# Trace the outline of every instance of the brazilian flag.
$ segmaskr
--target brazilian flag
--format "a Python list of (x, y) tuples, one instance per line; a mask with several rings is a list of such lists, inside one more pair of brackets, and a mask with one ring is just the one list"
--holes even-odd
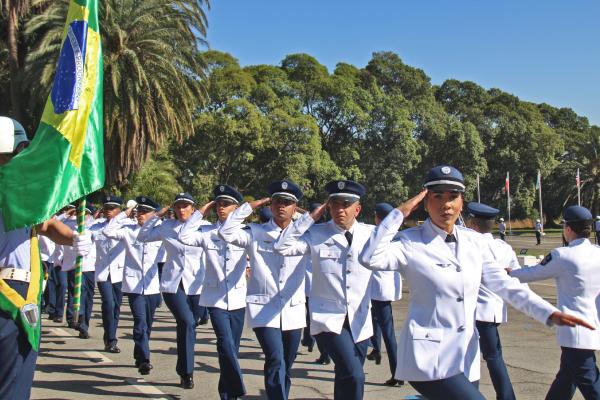
[(104, 186), (103, 129), (103, 71), (97, 0), (71, 0), (62, 38), (62, 46), (51, 92), (46, 102), (41, 121), (31, 144), (8, 163), (0, 167), (0, 206), (6, 230), (35, 225), (48, 219), (62, 207)]

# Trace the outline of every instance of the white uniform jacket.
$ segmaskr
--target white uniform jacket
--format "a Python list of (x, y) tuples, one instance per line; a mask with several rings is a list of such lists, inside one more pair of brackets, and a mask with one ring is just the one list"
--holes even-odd
[(312, 284), (312, 261), (310, 257), (309, 256), (306, 260), (305, 271), (305, 297), (308, 298), (310, 297), (310, 293)]
[(402, 329), (398, 347), (398, 365), (395, 377), (402, 380), (415, 381), (439, 380), (463, 373), (472, 381), (480, 379), (480, 368), (478, 334), (475, 325), (475, 312), (479, 287), (482, 282), (518, 309), (544, 323), (556, 309), (507, 274), (504, 269), (493, 260), (486, 242), (480, 233), (459, 226), (455, 227), (457, 251), (456, 256), (429, 220), (420, 226), (402, 231), (399, 240), (392, 242), (404, 219), (401, 211), (393, 210), (378, 226), (361, 254), (361, 263), (372, 270), (389, 270), (400, 271), (410, 288), (410, 298), (407, 319)]
[(139, 242), (137, 238), (141, 228), (138, 224), (132, 224), (130, 220), (123, 211), (107, 224), (102, 233), (108, 240), (115, 240), (123, 244), (125, 251), (122, 291), (126, 293), (142, 294), (147, 295), (160, 293), (160, 287), (158, 273), (159, 252), (162, 246), (161, 242)]
[[(503, 323), (507, 322), (507, 306), (500, 296), (499, 296), (482, 284), (479, 290), (476, 312), (476, 321)], [(482, 235), (488, 243), (492, 254), (497, 263), (504, 268), (508, 267), (514, 270), (520, 268), (516, 255), (511, 246), (499, 239), (494, 239), (492, 233), (487, 233)]]
[[(96, 249), (95, 282), (106, 282), (110, 278), (111, 283), (115, 283), (122, 282), (123, 278), (123, 270), (125, 259), (125, 246), (124, 242), (106, 237), (103, 232), (110, 221), (103, 219), (96, 222), (89, 227), (89, 230), (95, 243)], [(133, 224), (134, 220), (127, 219), (129, 223)]]
[(40, 252), (42, 261), (48, 262), (52, 262), (51, 259), (56, 247), (55, 243), (48, 237), (43, 235), (38, 236)]
[(2, 213), (0, 210), (0, 268), (12, 268), (30, 271), (31, 240), (30, 242), (31, 230), (30, 228), (22, 228), (16, 229), (6, 232), (5, 230)]
[(304, 281), (306, 256), (302, 255), (284, 256), (274, 251), (274, 245), (281, 233), (281, 228), (274, 223), (272, 219), (268, 222), (263, 224), (249, 224), (246, 229), (242, 229), (242, 223), (253, 211), (249, 204), (245, 203), (231, 214), (219, 230), (219, 235), (227, 242), (246, 249), (250, 258), (250, 266), (251, 270), (246, 298), (247, 306), (248, 323), (251, 328), (263, 327), (278, 328), (285, 331), (303, 328), (306, 324)]
[(555, 249), (538, 265), (517, 270), (511, 272), (511, 276), (517, 277), (522, 282), (530, 282), (552, 278), (556, 279), (558, 307), (561, 311), (581, 318), (595, 327), (595, 332), (579, 325), (573, 328), (564, 326), (557, 327), (557, 341), (560, 346), (581, 349), (600, 350), (600, 324), (599, 320), (600, 300), (600, 275), (599, 271), (600, 247), (594, 245), (587, 239), (578, 239), (571, 242), (568, 247), (563, 247)]
[(147, 242), (162, 241), (166, 252), (166, 260), (163, 267), (160, 287), (162, 292), (167, 293), (176, 293), (181, 282), (184, 292), (188, 295), (198, 295), (201, 293), (204, 276), (203, 251), (198, 247), (185, 245), (179, 241), (178, 237), (183, 223), (175, 219), (161, 221), (158, 216), (154, 216), (146, 221), (139, 233), (137, 240), (141, 242)]
[[(63, 251), (61, 265), (61, 271), (66, 272), (75, 269), (77, 256), (72, 246), (62, 245)], [(83, 257), (82, 272), (91, 272), (95, 271), (96, 257), (96, 247), (92, 245), (88, 254)], [(77, 231), (77, 221), (75, 217), (64, 219), (62, 222), (74, 231)], [(90, 219), (87, 222), (88, 227), (94, 220)]]
[(309, 302), (311, 321), (311, 334), (315, 335), (325, 331), (340, 334), (347, 316), (355, 343), (370, 338), (373, 334), (370, 305), (371, 297), (370, 288), (372, 272), (359, 264), (358, 257), (374, 226), (355, 222), (350, 231), (354, 234), (350, 248), (342, 228), (338, 227), (332, 220), (326, 223), (315, 225), (311, 215), (307, 213), (286, 228), (275, 245), (275, 250), (285, 256), (311, 254), (313, 279)]
[[(371, 287), (371, 296), (372, 300), (383, 301), (396, 301), (401, 299), (402, 295), (402, 281), (400, 273), (396, 271), (373, 271)], [(394, 237), (399, 239), (399, 233)]]
[(247, 254), (244, 248), (226, 243), (218, 234), (218, 228), (222, 225), (218, 222), (214, 224), (202, 220), (203, 216), (199, 211), (195, 211), (191, 218), (185, 223), (179, 234), (179, 239), (185, 244), (200, 247), (204, 250), (204, 263), (206, 268), (204, 281), (199, 304), (208, 307), (214, 307), (226, 310), (237, 310), (246, 307), (246, 280), (245, 273), (247, 262)]

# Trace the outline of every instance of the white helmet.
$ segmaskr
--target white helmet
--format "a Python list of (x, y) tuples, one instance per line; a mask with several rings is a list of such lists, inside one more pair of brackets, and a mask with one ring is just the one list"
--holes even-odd
[(29, 141), (24, 128), (19, 122), (9, 117), (0, 116), (0, 154), (9, 154), (13, 153), (20, 143)]
[(504, 222), (504, 218), (500, 218), (499, 220), (500, 222)]
[(540, 223), (541, 222), (540, 219), (536, 219), (536, 222)]

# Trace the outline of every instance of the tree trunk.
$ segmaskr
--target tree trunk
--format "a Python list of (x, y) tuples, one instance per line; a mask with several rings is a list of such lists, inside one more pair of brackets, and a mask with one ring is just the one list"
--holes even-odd
[(19, 87), (17, 83), (17, 77), (19, 70), (18, 47), (17, 35), (18, 19), (18, 12), (16, 2), (9, 2), (8, 18), (7, 37), (9, 52), (8, 57), (10, 76), (10, 89), (12, 116), (20, 122), (23, 122), (21, 113), (21, 109)]

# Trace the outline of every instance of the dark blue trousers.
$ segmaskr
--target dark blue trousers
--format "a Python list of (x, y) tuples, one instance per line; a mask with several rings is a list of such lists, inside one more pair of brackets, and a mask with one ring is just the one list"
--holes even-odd
[(497, 327), (501, 324), (490, 322), (476, 321), (476, 326), (480, 336), (479, 342), (482, 356), (486, 362), (495, 391), (497, 400), (515, 400), (516, 398), (505, 363), (503, 359), (501, 343)]
[(91, 319), (93, 304), (93, 298), (95, 290), (95, 283), (94, 281), (95, 275), (94, 271), (82, 272), (82, 279), (80, 303), (79, 318), (78, 322), (79, 324), (79, 330), (82, 332), (88, 332), (90, 320)]
[[(0, 399), (5, 400), (29, 400), (31, 389), (36, 364), (37, 352), (33, 350), (28, 341), (24, 332), (7, 313), (0, 310)], [(6, 280), (6, 283), (18, 292), (22, 297), (26, 297), (28, 287), (28, 283), (18, 281)]]
[(265, 355), (264, 374), (265, 389), (269, 400), (284, 400), (288, 399), (291, 385), (291, 369), (296, 357), (302, 333), (302, 329), (283, 331), (277, 328), (259, 327), (253, 329)]
[(112, 283), (109, 276), (106, 282), (97, 282), (102, 301), (101, 307), (104, 332), (103, 339), (105, 345), (117, 345), (117, 334), (116, 336), (120, 315), (120, 309), (122, 302), (122, 282)]
[(315, 335), (318, 344), (320, 344), (335, 363), (334, 400), (362, 400), (364, 396), (364, 389), (365, 377), (363, 369), (368, 345), (368, 339), (354, 344), (347, 317), (340, 334), (329, 332), (325, 332)]
[(55, 311), (54, 316), (56, 317), (63, 318), (65, 311), (65, 295), (67, 291), (67, 285), (68, 287), (67, 278), (67, 272), (63, 272), (60, 266), (55, 266), (54, 268), (56, 281), (55, 282), (56, 286), (55, 299)]
[(451, 377), (439, 380), (429, 381), (409, 382), (413, 387), (428, 400), (486, 400), (484, 396), (478, 390), (478, 382), (470, 382), (463, 373)]
[(372, 308), (371, 308), (374, 331), (374, 333), (372, 341), (374, 350), (381, 351), (381, 337), (383, 336), (384, 343), (386, 348), (391, 375), (393, 378), (395, 373), (397, 364), (397, 342), (396, 342), (394, 326), (391, 301), (385, 301), (371, 300)]
[(45, 294), (46, 300), (46, 311), (49, 316), (53, 317), (56, 309), (56, 273), (54, 270), (54, 264), (45, 260), (44, 263), (48, 272), (48, 280), (46, 283), (46, 290)]
[(595, 400), (600, 399), (600, 386), (599, 371), (596, 364), (596, 359), (594, 350), (590, 350), (562, 347), (560, 367), (547, 395), (545, 400), (568, 400), (572, 398), (577, 387), (586, 400)]
[(133, 356), (138, 366), (142, 363), (146, 362), (150, 363), (150, 354), (149, 343), (155, 311), (160, 301), (160, 293), (148, 295), (128, 293), (127, 296), (134, 320), (133, 330), (134, 348)]
[(194, 348), (196, 337), (196, 324), (204, 308), (198, 305), (200, 295), (186, 295), (181, 284), (180, 284), (176, 293), (163, 293), (164, 300), (167, 306), (175, 318), (177, 326), (176, 330), (177, 352), (177, 360), (176, 371), (181, 376), (193, 374), (194, 368)]
[(246, 392), (242, 372), (239, 363), (238, 358), (241, 336), (243, 328), (245, 316), (245, 308), (234, 310), (225, 310), (214, 307), (208, 307), (210, 318), (217, 341), (217, 350), (220, 370), (220, 374), (218, 388), (220, 399), (225, 400), (235, 397), (242, 397)]

